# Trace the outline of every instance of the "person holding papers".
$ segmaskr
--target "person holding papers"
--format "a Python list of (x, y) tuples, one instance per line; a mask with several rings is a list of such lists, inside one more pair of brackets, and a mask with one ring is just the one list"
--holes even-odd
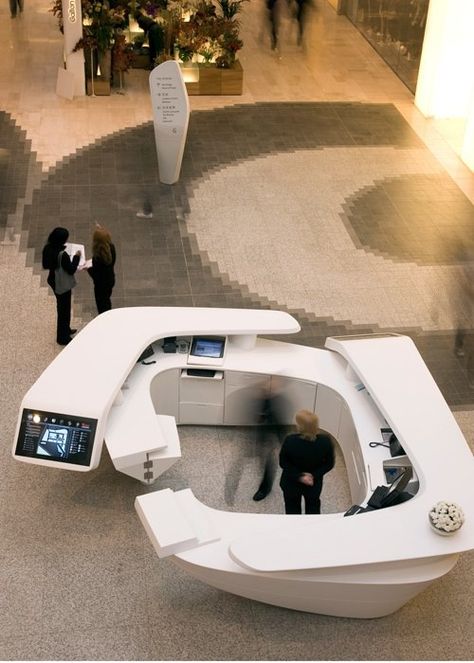
[(78, 267), (81, 256), (81, 251), (77, 250), (71, 259), (66, 249), (66, 243), (70, 234), (66, 228), (56, 227), (50, 234), (42, 253), (42, 267), (49, 270), (47, 281), (55, 295), (57, 306), (57, 325), (56, 340), (59, 345), (66, 345), (72, 340), (71, 336), (78, 331), (70, 328), (72, 289), (76, 284), (74, 275)]
[(116, 259), (116, 253), (114, 245), (111, 240), (110, 232), (105, 228), (96, 223), (96, 228), (93, 234), (92, 259), (91, 267), (87, 262), (88, 272), (94, 283), (94, 292), (97, 310), (99, 314), (112, 309), (111, 297), (112, 291), (115, 284), (115, 278), (114, 267)]

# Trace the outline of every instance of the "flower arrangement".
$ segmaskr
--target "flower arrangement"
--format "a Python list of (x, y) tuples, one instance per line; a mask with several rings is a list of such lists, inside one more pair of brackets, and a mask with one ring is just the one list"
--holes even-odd
[(243, 45), (243, 43), (238, 36), (238, 32), (237, 28), (233, 27), (229, 29), (226, 29), (218, 39), (218, 44), (220, 49), (220, 53), (216, 60), (216, 66), (224, 68), (231, 68), (235, 61), (237, 51), (241, 49)]
[(195, 53), (197, 53), (203, 44), (203, 38), (193, 21), (189, 21), (182, 23), (175, 39), (175, 46), (178, 51), (180, 59), (184, 62), (189, 62), (193, 57)]
[(94, 39), (97, 47), (99, 51), (103, 52), (109, 49), (113, 46), (116, 30), (125, 27), (126, 23), (125, 9), (119, 6), (111, 8), (108, 0), (83, 0), (82, 5), (82, 12), (84, 31), (84, 35)]
[(216, 67), (230, 68), (234, 64), (237, 51), (241, 49), (243, 44), (239, 37), (239, 23), (236, 17), (241, 10), (241, 6), (246, 0), (197, 0), (193, 2), (187, 2), (185, 12), (183, 8), (175, 40), (175, 46), (182, 61), (187, 62), (193, 59), (195, 55), (199, 55), (207, 64), (214, 62)]
[(445, 534), (450, 534), (460, 529), (464, 522), (465, 518), (463, 511), (457, 504), (451, 502), (441, 501), (432, 507), (429, 513), (429, 520), (431, 525), (438, 533)]
[[(129, 17), (141, 13), (155, 21), (162, 27), (164, 35), (163, 49), (157, 53), (156, 64), (171, 58), (176, 53), (182, 62), (198, 61), (203, 62), (208, 66), (227, 68), (233, 67), (237, 53), (244, 45), (239, 36), (239, 27), (238, 15), (245, 0), (80, 0), (82, 10), (83, 34), (73, 50), (83, 49), (89, 53), (98, 52), (99, 57), (110, 52), (117, 38), (128, 25)], [(132, 47), (125, 47), (124, 38), (120, 39), (114, 51), (116, 62), (113, 68), (123, 72), (128, 68), (133, 52), (138, 53), (143, 43), (144, 36), (139, 44), (136, 38)], [(63, 27), (62, 0), (52, 0), (51, 11), (58, 21), (60, 31)]]
[(112, 67), (114, 71), (123, 72), (127, 72), (132, 64), (133, 55), (132, 53), (133, 49), (132, 45), (126, 42), (125, 35), (117, 32), (112, 51), (112, 61), (113, 65)]
[(52, 5), (49, 11), (54, 15), (58, 22), (58, 26), (61, 33), (64, 33), (63, 17), (62, 4), (62, 0), (53, 0)]

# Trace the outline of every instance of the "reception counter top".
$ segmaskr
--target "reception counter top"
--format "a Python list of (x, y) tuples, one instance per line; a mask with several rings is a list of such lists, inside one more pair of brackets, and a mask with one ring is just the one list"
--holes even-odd
[[(180, 458), (179, 425), (190, 423), (235, 425), (241, 416), (236, 404), (251, 386), (285, 384), (291, 417), (302, 406), (317, 412), (321, 427), (333, 435), (343, 450), (353, 501), (365, 505), (376, 486), (386, 482), (382, 463), (391, 457), (386, 446), (369, 446), (370, 441), (382, 442), (381, 428), (391, 427), (404, 449), (417, 477), (416, 493), (407, 503), (346, 518), (342, 514), (298, 516), (234, 513), (215, 510), (197, 501), (190, 490), (159, 490), (137, 497), (135, 508), (159, 557), (168, 556), (179, 566), (209, 584), (254, 599), (291, 608), (334, 615), (373, 617), (391, 613), (455, 565), (459, 553), (474, 548), (474, 459), (459, 427), (411, 339), (394, 334), (327, 338), (325, 350), (256, 337), (262, 335), (297, 333), (299, 325), (289, 314), (272, 311), (208, 309), (139, 308), (112, 311), (92, 321), (47, 369), (24, 397), (17, 430), (19, 435), (23, 411), (56, 412), (98, 420), (95, 447), (88, 467), (79, 467), (49, 458), (18, 456), (18, 442), (13, 450), (16, 459), (86, 472), (98, 464), (103, 437), (116, 468), (149, 484)], [(226, 337), (225, 354), (212, 365), (212, 377), (198, 369), (210, 370), (209, 364), (189, 363), (189, 352), (164, 353), (160, 339), (173, 336), (189, 343), (195, 335)], [(440, 500), (457, 502), (467, 516), (463, 527), (451, 537), (438, 536), (429, 526), (428, 511)], [(70, 391), (64, 394), (59, 377), (66, 372), (76, 378)], [(144, 364), (135, 362), (149, 344), (154, 350)], [(189, 375), (189, 367), (198, 370), (198, 375)]]

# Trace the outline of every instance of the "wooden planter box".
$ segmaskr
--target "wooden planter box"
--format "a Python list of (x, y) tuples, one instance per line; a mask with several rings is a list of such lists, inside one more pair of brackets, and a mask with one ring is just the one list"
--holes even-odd
[[(231, 69), (218, 68), (214, 65), (198, 64), (199, 76), (199, 81), (195, 82), (186, 82), (186, 88), (189, 95), (241, 95), (243, 86), (243, 70), (240, 63), (237, 59), (234, 65)], [(186, 68), (182, 68), (184, 73)]]
[(150, 59), (148, 54), (136, 53), (132, 53), (132, 58), (131, 67), (136, 68), (149, 69), (150, 65)]
[[(99, 76), (94, 79), (94, 94), (97, 96), (106, 96), (110, 95), (111, 91), (110, 81), (105, 80)], [(86, 87), (87, 95), (92, 95), (92, 87), (91, 80), (87, 79), (86, 83)]]

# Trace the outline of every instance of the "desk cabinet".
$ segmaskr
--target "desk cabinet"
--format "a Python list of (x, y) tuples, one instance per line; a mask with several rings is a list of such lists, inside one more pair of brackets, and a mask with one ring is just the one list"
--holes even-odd
[(339, 426), (342, 402), (341, 396), (334, 390), (324, 385), (319, 384), (316, 396), (315, 412), (319, 418), (319, 424), (321, 429), (331, 434), (335, 439), (339, 439)]
[(349, 480), (351, 495), (354, 503), (361, 503), (365, 499), (367, 491), (367, 484), (366, 471), (357, 433), (350, 410), (342, 397), (334, 390), (323, 385), (318, 385), (315, 411), (319, 418), (320, 427), (331, 434), (338, 442), (342, 450)]
[(179, 424), (223, 425), (224, 421), (224, 381), (222, 372), (217, 372), (216, 377), (210, 378), (204, 377), (188, 376), (182, 373), (179, 382)]
[(179, 403), (179, 369), (170, 369), (159, 373), (155, 377), (152, 381), (150, 387), (150, 393), (156, 414), (170, 415), (178, 419)]
[(296, 412), (302, 408), (314, 412), (316, 397), (317, 385), (313, 382), (292, 378), (278, 376), (272, 376), (271, 385), (271, 393), (277, 396), (280, 392), (282, 396), (281, 403), (281, 424), (294, 426)]
[(262, 397), (262, 391), (270, 389), (270, 375), (249, 373), (234, 371), (226, 371), (225, 376), (225, 392), (224, 415), (224, 423), (228, 425), (255, 425), (257, 417), (259, 404)]
[(276, 396), (281, 393), (281, 424), (286, 425), (294, 425), (295, 413), (300, 409), (307, 409), (314, 412), (316, 396), (316, 385), (312, 382), (291, 378), (233, 371), (225, 371), (225, 396), (224, 423), (231, 425), (255, 425), (257, 413), (264, 391)]
[(351, 495), (354, 502), (359, 504), (365, 500), (367, 492), (367, 485), (365, 465), (352, 415), (346, 403), (343, 400), (341, 407), (338, 437), (337, 438), (342, 450), (344, 457), (349, 480)]

